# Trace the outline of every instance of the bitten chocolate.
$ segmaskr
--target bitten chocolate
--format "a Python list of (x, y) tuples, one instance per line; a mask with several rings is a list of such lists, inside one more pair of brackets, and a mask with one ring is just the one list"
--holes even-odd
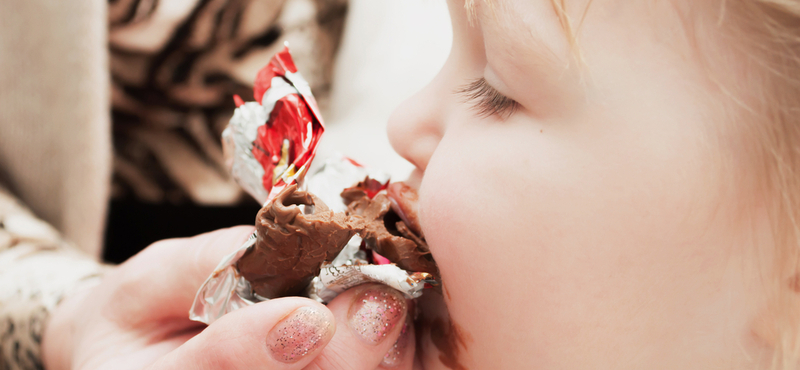
[(238, 270), (259, 296), (270, 299), (284, 296), (301, 295), (303, 291), (320, 271), (320, 267), (324, 261), (332, 261), (355, 234), (364, 228), (364, 219), (332, 212), (321, 200), (312, 194), (304, 191), (298, 191), (296, 185), (291, 185), (278, 194), (273, 201), (260, 210), (256, 219), (256, 227), (257, 241), (253, 248), (246, 252), (237, 263)]
[[(344, 190), (342, 196), (348, 206), (347, 215), (363, 217), (366, 223), (361, 235), (368, 247), (391, 261), (404, 270), (416, 272), (427, 272), (438, 278), (439, 274), (437, 265), (434, 261), (424, 237), (415, 233), (412, 229), (418, 229), (417, 225), (407, 225), (403, 220), (392, 208), (392, 200), (383, 192), (377, 194), (371, 200), (365, 190), (359, 187), (355, 187)], [(404, 191), (414, 191), (409, 188)]]

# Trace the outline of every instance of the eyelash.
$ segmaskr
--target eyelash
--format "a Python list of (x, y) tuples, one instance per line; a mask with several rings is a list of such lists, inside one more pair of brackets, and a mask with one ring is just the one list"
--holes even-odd
[(463, 96), (465, 102), (471, 104), (473, 109), (476, 110), (478, 115), (482, 117), (496, 116), (502, 119), (505, 119), (512, 115), (519, 107), (519, 103), (501, 94), (494, 88), (488, 84), (484, 78), (480, 78), (471, 82), (456, 90), (456, 94)]

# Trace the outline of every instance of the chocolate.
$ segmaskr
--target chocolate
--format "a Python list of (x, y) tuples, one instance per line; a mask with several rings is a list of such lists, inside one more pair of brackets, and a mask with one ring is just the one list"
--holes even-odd
[(402, 182), (397, 182), (387, 186), (387, 192), (392, 203), (392, 208), (400, 217), (412, 232), (424, 239), (424, 235), (421, 229), (418, 218), (418, 214), (416, 210), (418, 201), (418, 194), (415, 189)]
[[(366, 223), (361, 235), (368, 247), (397, 265), (404, 270), (416, 272), (426, 272), (438, 277), (438, 269), (434, 261), (427, 244), (422, 236), (414, 232), (393, 209), (393, 201), (384, 193), (379, 193), (370, 199), (366, 191), (358, 186), (344, 190), (342, 196), (348, 206), (347, 215), (362, 216)], [(410, 188), (404, 188), (403, 192), (415, 192)], [(412, 226), (418, 230), (418, 226)]]
[(366, 225), (361, 217), (354, 217), (332, 212), (323, 202), (311, 193), (296, 190), (297, 185), (291, 185), (278, 194), (275, 199), (259, 211), (256, 220), (257, 241), (253, 248), (247, 251), (237, 263), (238, 270), (244, 278), (250, 282), (252, 288), (259, 296), (270, 299), (290, 295), (300, 295), (318, 273), (323, 262), (333, 260), (352, 237)]
[[(297, 190), (297, 185), (289, 186), (278, 194), (273, 200), (259, 211), (256, 221), (256, 241), (254, 246), (244, 254), (237, 264), (238, 271), (250, 284), (255, 293), (262, 297), (271, 299), (284, 296), (299, 295), (319, 273), (322, 264), (333, 260), (356, 233), (360, 234), (368, 247), (406, 271), (415, 272), (426, 272), (438, 277), (438, 269), (423, 237), (413, 230), (420, 230), (417, 225), (409, 227), (393, 208), (393, 202), (385, 192), (370, 191), (374, 186), (364, 186), (372, 183), (367, 179), (358, 186), (344, 190), (341, 195), (348, 207), (347, 213), (334, 213), (321, 200), (311, 193)], [(403, 193), (405, 197), (417, 197), (413, 189), (405, 187)]]

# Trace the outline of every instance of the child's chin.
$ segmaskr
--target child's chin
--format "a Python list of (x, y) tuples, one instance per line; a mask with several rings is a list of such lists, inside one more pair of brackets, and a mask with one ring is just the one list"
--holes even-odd
[(415, 303), (415, 313), (416, 317), (414, 321), (417, 343), (417, 352), (415, 356), (419, 358), (424, 369), (442, 369), (465, 368), (464, 360), (459, 354), (469, 352), (470, 334), (464, 331), (458, 323), (452, 321), (446, 303), (449, 299), (449, 294), (446, 287), (441, 290), (427, 290)]

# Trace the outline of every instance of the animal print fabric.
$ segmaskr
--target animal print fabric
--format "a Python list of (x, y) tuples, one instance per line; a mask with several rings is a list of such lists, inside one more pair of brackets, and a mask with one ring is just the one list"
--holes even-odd
[[(244, 194), (230, 178), (225, 168), (219, 137), (234, 108), (232, 94), (238, 94), (247, 100), (252, 99), (252, 82), (258, 70), (287, 42), (301, 71), (324, 109), (331, 77), (333, 57), (340, 40), (347, 8), (347, 0), (109, 0), (108, 14), (114, 153), (113, 197), (131, 197), (146, 202), (191, 202), (209, 205), (235, 204)], [(62, 239), (56, 230), (37, 218), (7, 191), (0, 186), (0, 370), (42, 369), (41, 340), (48, 315), (65, 296), (78, 289), (98, 282), (105, 267), (80, 253)]]
[(0, 370), (43, 369), (41, 358), (41, 339), (48, 315), (64, 297), (77, 289), (97, 283), (101, 276), (104, 267), (62, 240), (57, 231), (36, 217), (0, 186)]
[(287, 42), (298, 66), (324, 109), (332, 73), (332, 62), (341, 37), (347, 6), (346, 0), (112, 0), (109, 5), (109, 34), (112, 86), (114, 161), (113, 197), (137, 199), (146, 202), (193, 203), (201, 205), (232, 205), (243, 199), (244, 193), (231, 179), (225, 167), (219, 138), (235, 107), (231, 96), (236, 93), (246, 100), (252, 100), (252, 83), (258, 70)]

